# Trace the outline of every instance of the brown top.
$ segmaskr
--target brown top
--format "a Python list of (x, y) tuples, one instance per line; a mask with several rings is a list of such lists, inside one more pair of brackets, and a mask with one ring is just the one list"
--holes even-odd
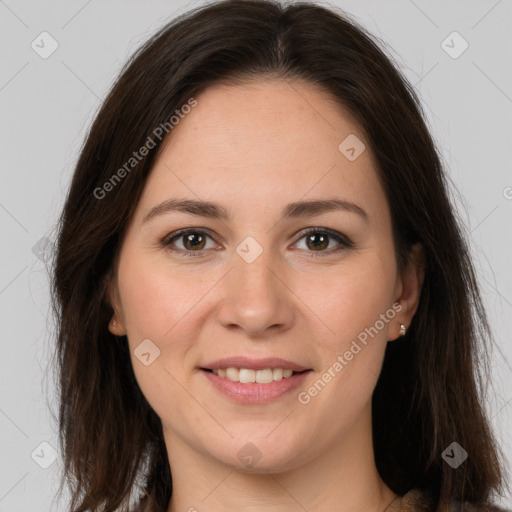
[[(399, 496), (382, 512), (434, 512), (434, 510), (431, 501), (427, 492), (419, 489), (412, 489), (403, 496)], [(454, 502), (450, 510), (454, 512), (464, 511), (465, 512), (512, 512), (511, 510), (503, 509), (491, 504), (483, 504), (479, 505), (465, 502), (463, 508), (459, 502), (458, 504)]]
[(424, 493), (417, 489), (413, 489), (407, 493), (403, 496), (397, 496), (395, 499), (383, 512), (399, 512), (418, 511), (429, 510), (428, 504)]

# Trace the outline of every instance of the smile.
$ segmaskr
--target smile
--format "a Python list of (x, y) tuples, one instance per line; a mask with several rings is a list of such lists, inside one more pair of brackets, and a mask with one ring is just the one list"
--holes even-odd
[(213, 370), (201, 368), (201, 372), (211, 383), (215, 390), (228, 397), (238, 403), (255, 404), (269, 402), (285, 395), (301, 386), (312, 370), (306, 370), (298, 372), (288, 369), (277, 368), (256, 370), (251, 369), (228, 367), (230, 368)]

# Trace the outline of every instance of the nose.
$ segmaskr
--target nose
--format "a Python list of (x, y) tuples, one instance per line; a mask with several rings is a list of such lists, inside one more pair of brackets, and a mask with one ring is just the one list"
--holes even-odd
[(249, 263), (235, 253), (233, 260), (233, 267), (224, 278), (220, 292), (222, 297), (220, 306), (217, 310), (218, 320), (223, 327), (232, 330), (240, 329), (250, 337), (263, 337), (272, 331), (273, 334), (290, 329), (295, 318), (294, 295), (287, 281), (287, 272), (272, 259), (271, 251), (264, 250), (256, 260)]

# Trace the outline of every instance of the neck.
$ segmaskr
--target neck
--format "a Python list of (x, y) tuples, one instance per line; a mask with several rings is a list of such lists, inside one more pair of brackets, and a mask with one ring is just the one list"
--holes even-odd
[(275, 472), (269, 467), (268, 471), (250, 472), (223, 463), (202, 452), (193, 449), (173, 432), (164, 429), (164, 436), (169, 457), (173, 484), (173, 493), (167, 512), (198, 512), (206, 509), (212, 512), (231, 512), (236, 509), (251, 512), (283, 512), (291, 510), (306, 510), (310, 512), (321, 512), (328, 510), (339, 512), (382, 512), (398, 496), (387, 487), (380, 477), (375, 465), (371, 432), (371, 415), (369, 411), (355, 422), (348, 433), (344, 432), (334, 445), (330, 444), (325, 450), (318, 452), (313, 459), (284, 471)]

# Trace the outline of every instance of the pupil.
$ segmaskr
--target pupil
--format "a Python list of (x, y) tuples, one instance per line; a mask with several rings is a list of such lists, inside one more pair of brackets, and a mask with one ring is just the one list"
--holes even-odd
[(186, 239), (188, 244), (189, 244), (193, 247), (196, 247), (200, 245), (204, 242), (204, 240), (200, 240), (198, 243), (197, 239), (194, 243), (194, 239), (201, 238), (203, 238), (202, 235), (198, 234), (188, 234), (190, 235), (186, 235)]
[(312, 242), (316, 236), (322, 240), (317, 244), (313, 243), (313, 247), (318, 248), (325, 248), (326, 246), (326, 244), (325, 243), (328, 237), (320, 234), (313, 234), (308, 237), (309, 242)]

